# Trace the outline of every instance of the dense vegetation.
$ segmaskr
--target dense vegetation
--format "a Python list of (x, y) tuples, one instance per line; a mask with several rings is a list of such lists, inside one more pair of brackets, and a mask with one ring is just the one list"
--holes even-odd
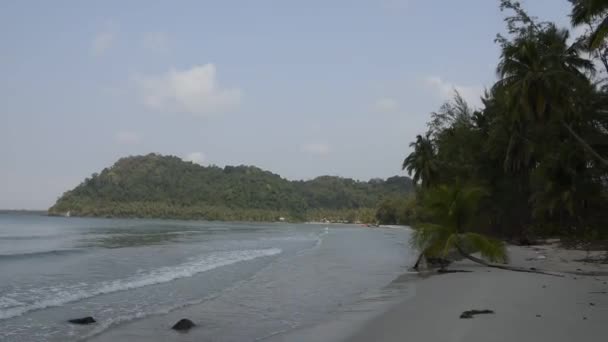
[(62, 215), (69, 211), (73, 216), (189, 218), (220, 220), (274, 221), (282, 217), (288, 220), (322, 220), (356, 222), (374, 222), (375, 207), (383, 199), (405, 197), (412, 189), (410, 178), (394, 176), (386, 180), (376, 179), (364, 182), (339, 177), (325, 176), (306, 181), (290, 181), (270, 172), (251, 166), (204, 167), (190, 162), (186, 162), (177, 157), (151, 154), (144, 156), (127, 157), (118, 160), (113, 166), (93, 175), (74, 189), (65, 193), (49, 211), (52, 215)]
[(461, 251), (467, 247), (480, 251), (491, 260), (499, 260), (504, 257), (504, 248), (488, 235), (523, 242), (540, 235), (554, 235), (589, 240), (608, 237), (608, 84), (606, 80), (608, 69), (608, 0), (572, 0), (572, 24), (588, 27), (587, 34), (577, 39), (571, 38), (568, 30), (529, 16), (517, 1), (502, 0), (501, 9), (512, 14), (506, 18), (508, 36), (498, 35), (496, 41), (502, 52), (496, 69), (498, 80), (483, 96), (481, 108), (471, 108), (456, 91), (454, 98), (431, 115), (427, 130), (412, 143), (413, 152), (404, 160), (403, 167), (418, 185), (415, 200), (385, 204), (384, 212), (395, 212), (418, 227), (413, 243), (430, 256), (444, 255), (453, 248)]

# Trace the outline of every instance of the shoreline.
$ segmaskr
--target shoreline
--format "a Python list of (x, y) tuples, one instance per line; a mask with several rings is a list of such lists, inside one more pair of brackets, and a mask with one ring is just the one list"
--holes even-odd
[[(554, 245), (508, 246), (511, 265), (563, 273), (563, 277), (490, 268), (465, 260), (452, 263), (448, 269), (467, 272), (438, 274), (435, 270), (425, 272), (405, 272), (382, 288), (361, 294), (359, 299), (332, 313), (330, 319), (325, 321), (276, 331), (254, 340), (268, 342), (343, 341), (347, 342), (440, 341), (469, 341), (473, 342), (500, 341), (540, 341), (565, 342), (582, 338), (586, 341), (605, 341), (605, 323), (608, 318), (608, 264), (594, 264), (577, 261), (588, 256), (586, 251), (562, 249)], [(104, 341), (127, 336), (131, 330), (128, 323), (120, 328), (126, 335), (111, 332), (93, 336), (87, 340)], [(196, 306), (169, 313), (166, 317), (147, 318), (150, 322), (176, 319), (183, 314), (196, 314)], [(468, 310), (493, 310), (493, 314), (479, 315), (469, 319), (461, 319), (459, 315)], [(179, 339), (193, 341), (195, 336), (186, 334)], [(597, 275), (582, 275), (594, 271)], [(591, 252), (598, 256), (605, 252)]]

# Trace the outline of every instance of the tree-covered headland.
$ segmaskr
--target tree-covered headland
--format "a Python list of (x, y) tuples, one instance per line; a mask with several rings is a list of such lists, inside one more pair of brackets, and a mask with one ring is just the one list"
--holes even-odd
[(63, 194), (48, 212), (53, 215), (63, 215), (68, 212), (74, 216), (111, 217), (141, 217), (249, 221), (275, 221), (281, 218), (292, 221), (375, 222), (375, 209), (383, 199), (404, 197), (413, 190), (410, 178), (394, 176), (385, 180), (375, 179), (365, 182), (333, 176), (324, 176), (305, 181), (290, 181), (270, 172), (251, 166), (227, 166), (223, 168), (215, 166), (204, 166), (184, 161), (178, 157), (150, 154), (123, 158), (112, 166), (92, 175), (75, 188)]

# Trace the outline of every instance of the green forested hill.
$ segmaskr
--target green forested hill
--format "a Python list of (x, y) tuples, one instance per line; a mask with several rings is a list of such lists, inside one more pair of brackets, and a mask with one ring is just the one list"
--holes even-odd
[(375, 213), (373, 209), (384, 199), (404, 196), (412, 190), (411, 180), (406, 177), (393, 177), (386, 180), (376, 179), (364, 182), (339, 177), (325, 176), (306, 181), (290, 181), (270, 172), (251, 166), (206, 167), (184, 161), (177, 157), (151, 154), (144, 156), (121, 158), (112, 166), (86, 179), (74, 189), (66, 192), (48, 212), (53, 215), (61, 215), (69, 211), (72, 215), (85, 216), (136, 217), (196, 218), (229, 220), (275, 220), (281, 217), (293, 220), (319, 220), (323, 218), (352, 221), (360, 220), (370, 221)]

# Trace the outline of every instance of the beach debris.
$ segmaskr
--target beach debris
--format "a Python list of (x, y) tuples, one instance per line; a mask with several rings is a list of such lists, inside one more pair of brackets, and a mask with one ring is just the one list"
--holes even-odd
[(588, 292), (591, 294), (608, 294), (608, 292), (606, 291), (598, 291), (594, 292)]
[(588, 304), (591, 306), (595, 306), (595, 303), (591, 302)]
[(458, 270), (444, 269), (440, 269), (436, 271), (439, 273), (445, 274), (448, 273), (469, 273), (474, 271), (466, 270)]
[(529, 269), (533, 271), (534, 271), (538, 270), (534, 267), (530, 267)]
[(435, 257), (427, 257), (426, 260), (428, 265), (432, 267), (446, 267), (450, 265), (451, 263), (450, 259)]
[(85, 325), (89, 324), (96, 323), (96, 321), (93, 317), (89, 316), (81, 318), (73, 319), (68, 320), (69, 323), (77, 324), (81, 325)]
[(587, 317), (583, 316), (583, 320), (587, 320)]
[(547, 286), (546, 285), (542, 285), (542, 288), (546, 288)]
[(536, 317), (543, 317), (539, 314), (537, 314)]
[(468, 319), (473, 318), (474, 315), (483, 314), (494, 314), (494, 311), (490, 310), (478, 310), (472, 309), (474, 310), (468, 310), (463, 312), (460, 316), (461, 319)]
[(173, 325), (171, 329), (179, 331), (187, 331), (196, 326), (191, 320), (184, 318), (180, 320), (174, 325)]

